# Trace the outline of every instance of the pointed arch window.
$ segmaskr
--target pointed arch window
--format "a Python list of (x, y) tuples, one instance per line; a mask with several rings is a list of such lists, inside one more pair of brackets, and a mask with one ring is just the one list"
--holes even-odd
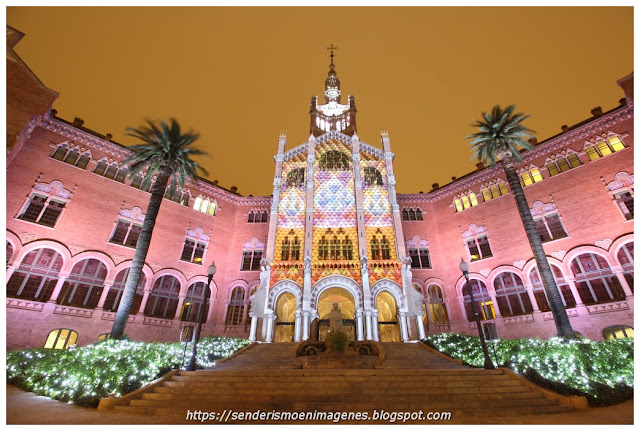
[(77, 263), (72, 269), (70, 275), (65, 282), (63, 286), (57, 301), (58, 305), (66, 305), (74, 307), (87, 308), (91, 309), (96, 307), (104, 287), (104, 283), (107, 273), (107, 269), (104, 263), (96, 259), (86, 259)]
[(201, 196), (199, 196), (194, 200), (193, 210), (203, 213), (214, 216), (215, 214), (217, 205), (215, 200), (209, 200), (209, 198)]
[(60, 254), (54, 250), (46, 248), (42, 248), (29, 252), (23, 259), (19, 266), (13, 273), (7, 283), (7, 297), (20, 298), (32, 301), (45, 302), (49, 299), (53, 291), (58, 280), (59, 271), (63, 264), (63, 260)]
[(431, 317), (433, 323), (438, 324), (449, 324), (448, 314), (446, 305), (444, 301), (444, 297), (440, 286), (434, 284), (429, 286), (428, 286), (427, 290), (429, 299), (429, 310)]
[(74, 147), (70, 151), (66, 143), (56, 146), (54, 153), (50, 157), (85, 170), (88, 164), (91, 159), (90, 152), (86, 150), (81, 151), (79, 147)]
[(199, 314), (202, 310), (203, 315), (202, 320), (204, 324), (208, 317), (209, 304), (204, 305), (203, 295), (206, 290), (206, 283), (202, 282), (195, 282), (190, 285), (185, 296), (181, 313), (181, 321), (195, 322), (197, 323), (199, 318)]
[(146, 307), (144, 313), (146, 316), (166, 319), (174, 319), (179, 301), (179, 293), (181, 288), (179, 280), (175, 277), (171, 275), (164, 275), (157, 279), (149, 295)]
[[(117, 274), (112, 287), (110, 288), (103, 306), (104, 311), (117, 312), (126, 284), (127, 279), (129, 274), (130, 268), (123, 269)], [(144, 289), (146, 282), (146, 278), (145, 273), (141, 272), (134, 299), (131, 306), (130, 313), (134, 315), (138, 313), (144, 294)]]
[(429, 252), (428, 248), (423, 247), (417, 248), (408, 248), (408, 253), (412, 260), (411, 265), (412, 268), (431, 268), (431, 264)]
[(468, 288), (472, 288), (480, 320), (491, 320), (495, 319), (494, 305), (485, 285), (481, 280), (472, 279), (468, 286), (464, 285), (462, 290), (465, 309), (467, 320), (471, 322), (475, 320), (471, 301)]
[(19, 219), (39, 224), (50, 227), (54, 227), (58, 220), (71, 196), (71, 192), (65, 189), (63, 183), (59, 181), (53, 181), (50, 183), (37, 183), (34, 187), (30, 196), (17, 217)]
[(318, 245), (319, 255), (319, 259), (322, 260), (328, 260), (329, 258), (329, 243), (326, 238), (325, 236), (322, 236), (320, 240)]
[(521, 184), (525, 187), (542, 181), (543, 179), (541, 174), (538, 168), (533, 166), (528, 169), (524, 169), (520, 174)]
[(363, 171), (364, 175), (364, 181), (363, 181), (365, 185), (377, 185), (381, 186), (384, 184), (383, 179), (381, 172), (377, 169), (373, 167), (364, 167)]
[(240, 286), (236, 286), (233, 290), (230, 297), (229, 303), (227, 308), (226, 325), (239, 325), (242, 323), (244, 307), (244, 289)]
[(627, 147), (620, 138), (620, 137), (616, 135), (612, 135), (607, 139), (600, 139), (594, 144), (588, 143), (590, 144), (585, 145), (585, 151), (590, 161), (593, 161), (619, 151)]
[(621, 265), (623, 270), (623, 275), (628, 285), (633, 293), (634, 287), (634, 242), (629, 242), (621, 247), (617, 255), (618, 261)]
[[(542, 282), (536, 265), (534, 266), (530, 273), (530, 277), (536, 302), (540, 311), (545, 312), (551, 311), (547, 296), (546, 290)], [(556, 284), (561, 294), (561, 298), (564, 306), (568, 309), (576, 307), (576, 302), (569, 285), (560, 269), (554, 265), (550, 265), (553, 273)]]
[(621, 286), (617, 278), (612, 272), (608, 264), (605, 259), (598, 255), (593, 253), (585, 253), (578, 256), (572, 261), (571, 266), (578, 292), (582, 300), (585, 305), (590, 305), (625, 300), (625, 295)]
[(348, 156), (342, 152), (337, 150), (330, 150), (320, 155), (319, 166), (320, 170), (327, 170), (348, 171), (350, 168), (350, 160)]
[(528, 294), (524, 286), (522, 279), (516, 274), (512, 272), (503, 272), (497, 276), (494, 282), (494, 287), (496, 294), (496, 300), (502, 316), (506, 317), (533, 313), (533, 308)]
[(305, 182), (305, 168), (297, 168), (292, 170), (287, 174), (287, 178), (286, 183), (288, 187), (300, 187), (304, 186)]

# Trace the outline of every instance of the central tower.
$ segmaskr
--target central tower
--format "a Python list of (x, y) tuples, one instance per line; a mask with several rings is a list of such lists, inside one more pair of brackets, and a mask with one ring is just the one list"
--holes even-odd
[(325, 83), (325, 104), (318, 105), (316, 95), (312, 98), (310, 114), (310, 135), (309, 140), (285, 152), (286, 136), (282, 133), (279, 138), (266, 257), (262, 263), (261, 284), (253, 298), (251, 340), (262, 339), (267, 342), (322, 339), (328, 327), (328, 316), (333, 302), (339, 302), (345, 326), (355, 340), (407, 341), (424, 334), (421, 316), (423, 307), (415, 302), (419, 294), (411, 285), (410, 259), (405, 256), (400, 214), (396, 199), (395, 180), (388, 134), (381, 132), (382, 150), (360, 141), (356, 131), (356, 112), (354, 96), (348, 96), (348, 104), (341, 104), (341, 89), (334, 62), (335, 47), (331, 45), (329, 73)]

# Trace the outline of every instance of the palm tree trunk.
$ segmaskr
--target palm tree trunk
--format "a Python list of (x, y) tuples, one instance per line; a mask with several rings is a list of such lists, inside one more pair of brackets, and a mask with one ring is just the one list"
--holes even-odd
[(538, 233), (527, 201), (512, 159), (507, 155), (503, 155), (500, 158), (517, 205), (524, 228), (534, 255), (540, 276), (546, 291), (549, 303), (554, 319), (559, 336), (565, 338), (576, 338), (571, 325), (560, 295), (554, 276), (542, 245), (541, 239)]
[(172, 173), (169, 168), (163, 167), (158, 171), (158, 175), (152, 189), (150, 198), (142, 228), (139, 237), (123, 294), (119, 305), (111, 332), (110, 338), (118, 339), (123, 337), (125, 328), (130, 312), (149, 247), (156, 220), (168, 181)]

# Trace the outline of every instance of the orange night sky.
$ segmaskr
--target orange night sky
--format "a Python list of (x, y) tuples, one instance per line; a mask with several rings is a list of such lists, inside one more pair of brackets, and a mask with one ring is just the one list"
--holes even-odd
[(349, 93), (355, 96), (358, 109), (358, 134), (361, 140), (380, 148), (379, 129), (389, 129), (399, 193), (428, 192), (435, 181), (443, 185), (475, 169), (465, 136), (473, 132), (471, 122), (494, 105), (516, 104), (519, 111), (532, 114), (525, 124), (536, 131), (539, 142), (558, 133), (562, 124), (572, 125), (589, 117), (591, 108), (602, 105), (604, 112), (615, 107), (624, 94), (615, 81), (633, 72), (633, 7), (529, 7), (523, 8), (471, 7), (326, 7), (285, 8), (155, 7), (8, 7), (7, 23), (26, 34), (15, 50), (46, 85), (61, 94), (54, 106), (59, 116), (70, 121), (77, 116), (85, 120), (84, 126), (100, 133), (112, 133), (115, 141), (129, 146), (136, 141), (124, 135), (126, 126), (140, 126), (146, 117), (155, 120), (176, 117), (184, 128), (200, 132), (199, 146), (211, 155), (198, 160), (223, 187), (238, 186), (240, 194), (269, 195), (272, 191), (275, 155), (279, 131), (287, 131), (289, 150), (309, 138), (309, 106), (312, 95), (322, 96), (329, 63), (328, 44), (338, 45), (335, 62), (345, 102)]

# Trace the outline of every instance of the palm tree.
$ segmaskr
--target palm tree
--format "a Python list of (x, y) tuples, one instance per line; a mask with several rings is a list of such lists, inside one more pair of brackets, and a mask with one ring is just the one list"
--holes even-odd
[(472, 147), (475, 151), (474, 158), (493, 167), (498, 159), (504, 170), (515, 199), (522, 222), (537, 264), (538, 270), (544, 286), (559, 336), (565, 338), (574, 338), (575, 336), (546, 256), (518, 175), (515, 168), (515, 163), (522, 161), (518, 147), (530, 150), (534, 148), (526, 139), (533, 138), (532, 131), (520, 123), (530, 116), (521, 113), (513, 114), (515, 106), (511, 105), (503, 111), (497, 104), (490, 113), (482, 113), (483, 120), (475, 120), (474, 126), (480, 131), (466, 137), (471, 140)]
[(177, 186), (183, 188), (185, 178), (195, 179), (197, 170), (207, 172), (189, 157), (196, 155), (207, 155), (205, 152), (189, 147), (200, 136), (191, 132), (183, 134), (178, 123), (175, 119), (170, 119), (170, 125), (162, 121), (159, 126), (148, 120), (148, 125), (137, 129), (129, 127), (127, 135), (132, 136), (140, 140), (141, 144), (129, 147), (134, 153), (123, 162), (129, 166), (129, 176), (133, 177), (142, 171), (146, 169), (144, 183), (148, 184), (157, 173), (156, 179), (151, 190), (151, 194), (145, 217), (136, 247), (132, 263), (110, 335), (111, 338), (122, 338), (139, 281), (143, 265), (146, 258), (159, 209), (168, 184), (171, 178), (170, 189), (172, 195)]

